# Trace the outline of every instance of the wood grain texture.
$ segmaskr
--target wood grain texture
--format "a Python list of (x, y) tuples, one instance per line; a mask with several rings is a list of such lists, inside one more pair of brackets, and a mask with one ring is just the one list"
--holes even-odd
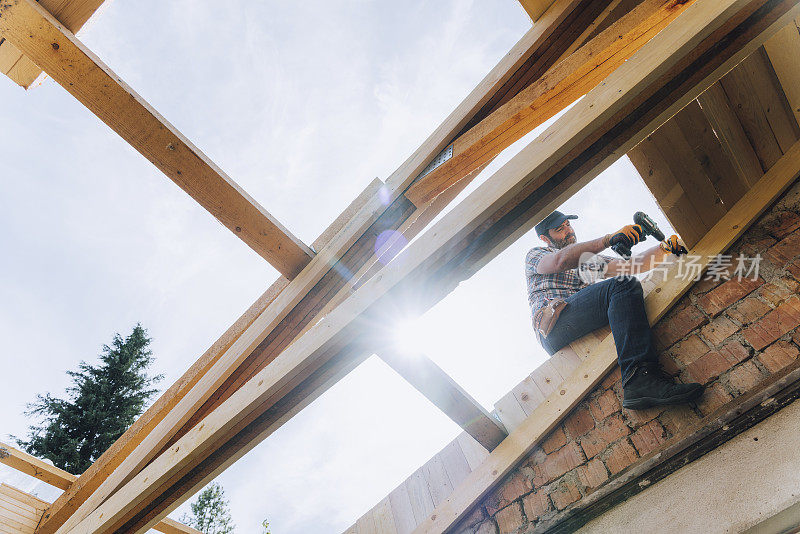
[(800, 55), (800, 29), (797, 25), (797, 21), (793, 21), (778, 32), (775, 36), (765, 42), (764, 46), (769, 60), (777, 76), (795, 119), (795, 123), (800, 124), (800, 70), (798, 66), (798, 59)]

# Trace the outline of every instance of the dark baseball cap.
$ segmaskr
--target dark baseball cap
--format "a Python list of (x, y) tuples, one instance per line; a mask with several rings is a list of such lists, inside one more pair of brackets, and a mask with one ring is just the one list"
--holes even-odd
[(559, 211), (554, 211), (538, 224), (535, 227), (536, 234), (550, 236), (547, 232), (550, 229), (556, 228), (562, 224), (565, 220), (572, 219), (577, 219), (578, 215), (565, 215)]

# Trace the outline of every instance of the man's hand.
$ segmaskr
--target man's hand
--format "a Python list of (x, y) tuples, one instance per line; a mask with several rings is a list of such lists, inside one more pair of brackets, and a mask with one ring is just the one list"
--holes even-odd
[(616, 232), (607, 235), (604, 240), (604, 246), (608, 247), (619, 242), (623, 242), (630, 248), (639, 243), (645, 236), (643, 228), (640, 225), (635, 224), (631, 225), (627, 225)]
[(661, 242), (659, 246), (666, 252), (679, 256), (688, 253), (688, 251), (678, 236), (673, 234), (673, 235)]

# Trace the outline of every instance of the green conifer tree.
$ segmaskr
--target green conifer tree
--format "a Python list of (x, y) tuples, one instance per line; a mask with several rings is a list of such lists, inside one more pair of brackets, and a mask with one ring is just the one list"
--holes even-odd
[(149, 377), (146, 372), (153, 359), (149, 346), (151, 340), (142, 326), (137, 324), (130, 335), (124, 339), (116, 333), (111, 347), (104, 345), (100, 356), (101, 364), (94, 366), (81, 361), (77, 371), (68, 371), (73, 383), (67, 390), (68, 399), (60, 399), (47, 394), (38, 396), (36, 401), (28, 405), (27, 415), (40, 417), (42, 425), (29, 427), (29, 440), (17, 439), (18, 444), (31, 455), (52, 460), (55, 466), (76, 474), (82, 473), (125, 431), (144, 410), (147, 403), (158, 390), (151, 388), (161, 377)]
[(228, 501), (225, 497), (223, 488), (217, 483), (210, 483), (198, 496), (196, 501), (190, 504), (192, 515), (183, 515), (182, 522), (206, 534), (230, 534), (234, 532), (234, 528), (228, 506)]

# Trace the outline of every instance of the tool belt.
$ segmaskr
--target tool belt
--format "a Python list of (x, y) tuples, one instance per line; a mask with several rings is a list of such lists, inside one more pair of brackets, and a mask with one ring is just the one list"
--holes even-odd
[(563, 299), (557, 298), (550, 301), (543, 307), (536, 311), (533, 318), (533, 325), (535, 330), (540, 337), (540, 340), (546, 338), (552, 330), (556, 323), (560, 314), (568, 303)]

